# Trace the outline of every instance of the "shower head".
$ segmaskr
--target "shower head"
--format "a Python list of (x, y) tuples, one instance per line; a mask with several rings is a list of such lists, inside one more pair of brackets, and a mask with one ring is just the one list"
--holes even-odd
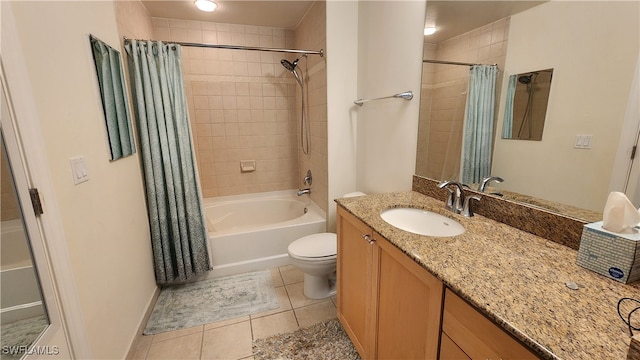
[(287, 61), (289, 60), (283, 59), (282, 58), (281, 63), (283, 67), (292, 72), (294, 72), (297, 66), (299, 59), (298, 57), (297, 59), (292, 62)]
[(534, 74), (530, 74), (528, 75), (523, 75), (518, 77), (518, 82), (519, 82), (526, 85), (526, 84), (530, 84), (532, 80), (532, 75)]
[(296, 70), (296, 68), (300, 58), (296, 58), (293, 62), (289, 62), (288, 60), (284, 59), (280, 60), (283, 67), (292, 73), (301, 87), (303, 86), (302, 80), (298, 74)]

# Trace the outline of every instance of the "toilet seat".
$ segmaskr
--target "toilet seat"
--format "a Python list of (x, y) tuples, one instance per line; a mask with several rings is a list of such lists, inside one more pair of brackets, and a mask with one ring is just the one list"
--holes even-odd
[(318, 233), (305, 236), (292, 242), (288, 247), (288, 252), (290, 256), (297, 259), (313, 261), (319, 261), (335, 259), (337, 256), (337, 235), (334, 233)]

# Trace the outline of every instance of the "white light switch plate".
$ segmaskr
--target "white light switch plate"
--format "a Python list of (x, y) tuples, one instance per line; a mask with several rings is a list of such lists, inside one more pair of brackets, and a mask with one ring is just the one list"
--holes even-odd
[(591, 149), (592, 135), (576, 135), (576, 139), (575, 141), (574, 148), (579, 149)]
[(85, 157), (75, 157), (70, 159), (73, 180), (76, 185), (89, 180), (89, 176), (86, 164)]

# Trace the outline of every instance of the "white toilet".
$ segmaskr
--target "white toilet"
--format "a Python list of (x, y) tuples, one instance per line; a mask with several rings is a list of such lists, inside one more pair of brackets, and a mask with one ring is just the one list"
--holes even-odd
[[(334, 233), (318, 233), (305, 236), (292, 242), (288, 247), (288, 253), (292, 264), (304, 273), (304, 287), (303, 291), (305, 296), (312, 299), (322, 299), (336, 294), (335, 278), (337, 251), (337, 235)], [(361, 192), (354, 192), (344, 195), (344, 197), (351, 197), (367, 195)]]

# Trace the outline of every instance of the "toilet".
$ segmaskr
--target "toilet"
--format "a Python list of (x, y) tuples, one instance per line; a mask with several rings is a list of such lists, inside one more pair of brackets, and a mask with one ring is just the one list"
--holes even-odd
[[(335, 282), (335, 277), (337, 253), (337, 235), (334, 233), (317, 233), (302, 237), (292, 242), (288, 247), (288, 252), (291, 264), (304, 273), (304, 283), (303, 292), (306, 297), (313, 299), (321, 299), (335, 295), (336, 291)], [(344, 197), (353, 197), (367, 195), (361, 192), (353, 192), (344, 195)]]

